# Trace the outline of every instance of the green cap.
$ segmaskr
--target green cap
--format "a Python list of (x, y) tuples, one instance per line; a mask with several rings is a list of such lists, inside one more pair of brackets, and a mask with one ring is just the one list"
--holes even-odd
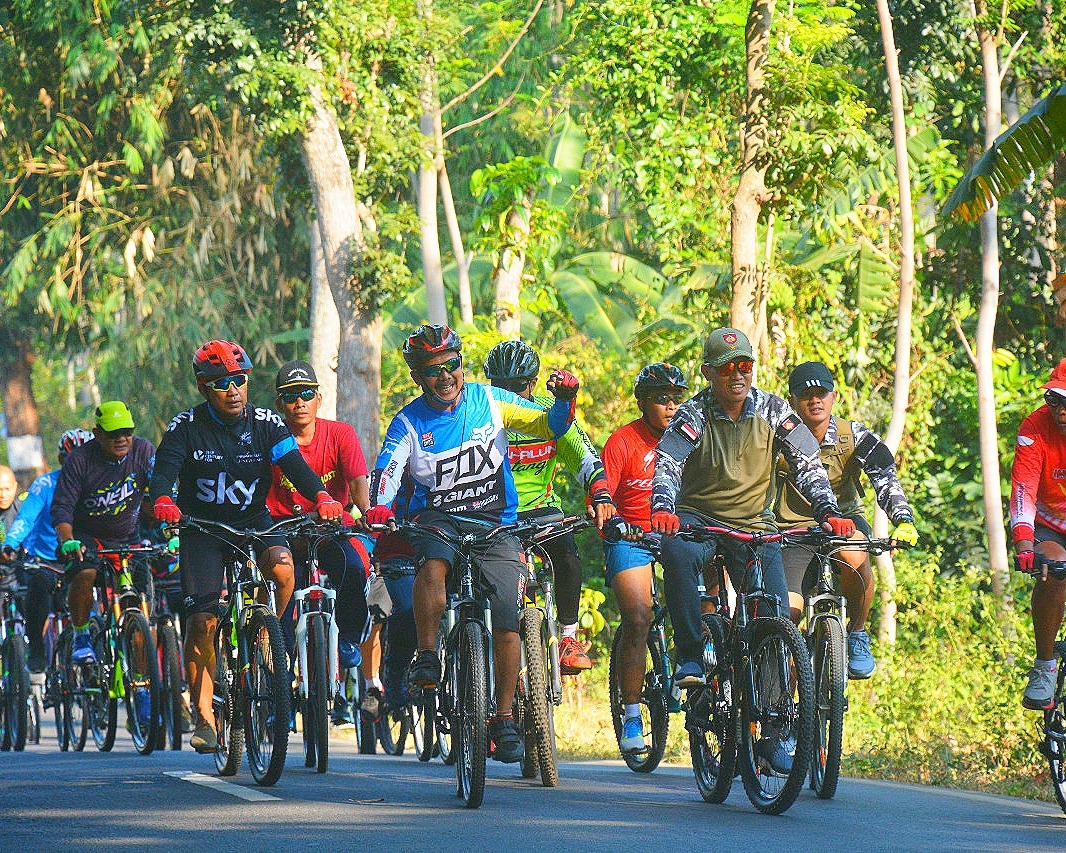
[(733, 360), (754, 360), (751, 344), (746, 335), (742, 332), (733, 328), (720, 328), (711, 332), (704, 343), (703, 352), (703, 361), (713, 367), (719, 367)]
[(123, 429), (133, 429), (135, 425), (131, 412), (123, 401), (116, 400), (102, 403), (96, 410), (96, 425), (101, 429), (107, 432)]

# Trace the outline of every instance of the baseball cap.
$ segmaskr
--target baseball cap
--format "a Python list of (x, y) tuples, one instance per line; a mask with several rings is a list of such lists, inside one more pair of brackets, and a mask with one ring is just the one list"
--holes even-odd
[(703, 361), (713, 367), (719, 367), (732, 360), (741, 359), (754, 360), (751, 344), (746, 335), (737, 329), (725, 327), (714, 330), (708, 336), (703, 347)]
[(96, 426), (105, 431), (110, 432), (120, 429), (133, 429), (135, 425), (131, 412), (123, 401), (116, 400), (102, 403), (95, 411), (96, 421)]
[(1062, 359), (1052, 371), (1048, 381), (1042, 385), (1043, 388), (1054, 391), (1065, 397), (1066, 397), (1066, 359)]
[(789, 393), (794, 396), (798, 396), (806, 389), (817, 387), (830, 391), (836, 390), (832, 374), (824, 363), (811, 361), (799, 365), (790, 373), (788, 381)]
[(314, 369), (307, 361), (295, 360), (286, 363), (278, 371), (275, 383), (277, 391), (295, 387), (318, 387), (319, 383)]

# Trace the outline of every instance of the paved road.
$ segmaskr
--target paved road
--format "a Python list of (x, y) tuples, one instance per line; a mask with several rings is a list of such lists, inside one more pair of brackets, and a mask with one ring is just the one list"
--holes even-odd
[(753, 811), (738, 780), (725, 805), (704, 804), (686, 767), (663, 767), (651, 775), (633, 774), (618, 762), (564, 763), (560, 788), (550, 790), (518, 777), (516, 769), (491, 762), (484, 804), (477, 812), (463, 809), (454, 795), (454, 772), (437, 761), (423, 765), (411, 757), (359, 756), (350, 740), (332, 742), (330, 773), (321, 776), (302, 767), (302, 756), (293, 755), (278, 786), (259, 789), (245, 770), (225, 783), (214, 775), (213, 760), (186, 750), (138, 757), (123, 732), (113, 753), (59, 753), (49, 731), (43, 745), (20, 754), (0, 752), (0, 851), (172, 848), (220, 853), (227, 851), (384, 849), (414, 851), (651, 850), (748, 848), (755, 837), (761, 850), (818, 851), (1043, 851), (1066, 848), (1066, 819), (1057, 806), (1017, 799), (864, 780), (843, 779), (834, 801), (820, 802), (807, 790), (783, 817), (767, 817)]

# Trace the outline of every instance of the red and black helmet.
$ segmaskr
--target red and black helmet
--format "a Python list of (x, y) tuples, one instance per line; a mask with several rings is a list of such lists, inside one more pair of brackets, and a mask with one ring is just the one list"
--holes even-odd
[(447, 351), (461, 352), (462, 342), (458, 335), (448, 325), (438, 325), (423, 324), (417, 331), (405, 340), (402, 349), (403, 359), (413, 371), (424, 365), (429, 358), (437, 354)]
[(682, 370), (668, 363), (659, 362), (647, 365), (638, 374), (633, 392), (635, 397), (640, 398), (653, 392), (675, 389), (689, 389)]
[(94, 434), (90, 431), (80, 427), (69, 429), (62, 434), (58, 441), (58, 455), (63, 458), (77, 447), (85, 444), (89, 441), (93, 440)]
[(249, 374), (253, 366), (244, 349), (237, 344), (223, 340), (212, 340), (202, 345), (196, 352), (193, 359), (193, 369), (197, 383), (201, 384), (230, 374), (241, 373)]

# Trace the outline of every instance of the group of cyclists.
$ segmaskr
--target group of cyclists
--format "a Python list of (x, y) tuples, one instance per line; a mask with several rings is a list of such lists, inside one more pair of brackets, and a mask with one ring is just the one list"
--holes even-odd
[[(729, 538), (698, 541), (675, 535), (686, 526), (725, 525), (752, 533), (816, 525), (837, 538), (866, 539), (871, 531), (863, 506), (864, 472), (900, 543), (917, 543), (914, 515), (899, 484), (891, 450), (865, 424), (835, 416), (836, 382), (823, 362), (800, 363), (789, 375), (787, 399), (752, 384), (756, 355), (743, 331), (718, 327), (705, 338), (700, 369), (706, 387), (695, 391), (679, 367), (660, 361), (641, 368), (632, 385), (638, 416), (608, 436), (601, 453), (575, 420), (579, 380), (567, 370), (551, 370), (540, 394), (540, 355), (523, 341), (504, 341), (489, 352), (482, 366), (487, 383), (470, 381), (461, 338), (447, 325), (423, 325), (407, 338), (401, 352), (419, 393), (391, 419), (371, 468), (351, 426), (317, 416), (322, 397), (313, 366), (300, 360), (284, 364), (275, 377), (275, 410), (248, 404), (252, 362), (239, 344), (213, 339), (196, 350), (191, 365), (202, 402), (174, 416), (157, 447), (135, 434), (134, 415), (122, 400), (98, 406), (93, 430), (69, 429), (58, 442), (60, 468), (37, 479), (5, 528), (4, 561), (26, 553), (53, 569), (29, 578), (25, 601), (32, 670), (46, 665), (40, 635), (60, 571), (68, 591), (75, 664), (94, 660), (89, 630), (98, 551), (137, 539), (139, 520), (173, 528), (187, 515), (252, 530), (304, 511), (360, 529), (362, 535), (339, 541), (321, 561), (336, 591), (340, 666), (363, 666), (369, 688), (364, 704), (376, 714), (442, 679), (438, 637), (455, 551), (447, 536), (419, 535), (419, 526), (458, 536), (473, 530), (508, 525), (561, 502), (554, 480), (560, 464), (574, 472), (586, 492), (586, 510), (603, 536), (605, 579), (616, 595), (622, 639), (616, 663), (625, 711), (620, 750), (637, 754), (646, 748), (641, 712), (655, 561), (661, 564), (676, 653), (675, 684), (682, 690), (705, 685), (700, 570), (720, 552), (733, 586), (743, 585), (750, 546)], [(1026, 419), (1019, 434), (1010, 509), (1018, 566), (1037, 575), (1032, 600), (1038, 652), (1023, 703), (1042, 710), (1053, 704), (1056, 666), (1053, 643), (1062, 619), (1066, 582), (1049, 578), (1034, 555), (1066, 560), (1066, 363), (1063, 359), (1046, 385), (1045, 405)], [(186, 529), (180, 539), (185, 661), (194, 750), (210, 754), (219, 743), (212, 706), (216, 630), (223, 592), (222, 541)], [(513, 708), (520, 661), (519, 614), (528, 575), (519, 539), (506, 535), (491, 538), (473, 554), (490, 594), (496, 696), (488, 726), (493, 758), (506, 764), (523, 760), (525, 745)], [(869, 679), (877, 667), (866, 628), (874, 582), (867, 555), (860, 547), (834, 556), (848, 615), (848, 676)], [(576, 675), (594, 666), (577, 634), (582, 565), (572, 533), (548, 546), (555, 575), (562, 672)], [(799, 621), (810, 582), (811, 553), (769, 541), (758, 544), (764, 588), (778, 600), (781, 613)], [(291, 601), (304, 559), (280, 536), (266, 540), (258, 565), (276, 589), (276, 609), (292, 643)], [(382, 664), (373, 648), (365, 580), (374, 573), (383, 578), (394, 606), (386, 631), (391, 654)], [(784, 736), (759, 743), (759, 754), (776, 773), (789, 774), (795, 743)], [(5, 469), (0, 469), (0, 512), (6, 499)]]

